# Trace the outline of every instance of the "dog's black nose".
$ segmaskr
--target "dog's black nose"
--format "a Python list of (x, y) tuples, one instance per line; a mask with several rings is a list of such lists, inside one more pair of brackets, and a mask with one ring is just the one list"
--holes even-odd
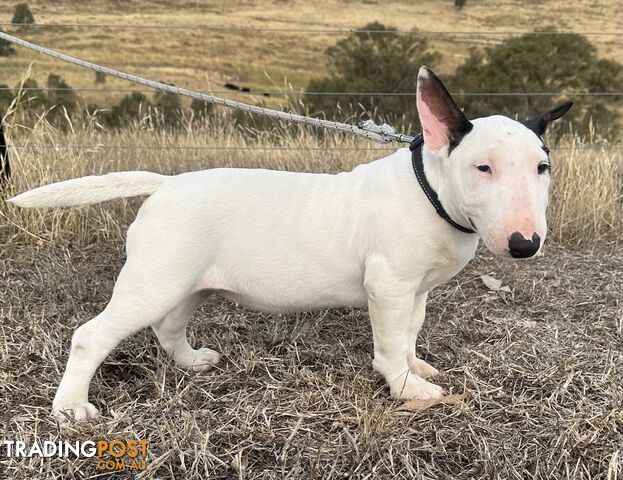
[(520, 232), (513, 232), (509, 239), (509, 247), (510, 255), (515, 258), (526, 258), (535, 255), (539, 249), (540, 245), (540, 238), (538, 234), (534, 233), (531, 240), (525, 239)]

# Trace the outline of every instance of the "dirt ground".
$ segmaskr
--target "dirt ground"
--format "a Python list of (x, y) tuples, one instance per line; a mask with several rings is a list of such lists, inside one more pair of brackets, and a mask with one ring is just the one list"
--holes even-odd
[[(285, 316), (259, 314), (214, 298), (199, 311), (191, 326), (191, 343), (213, 347), (226, 355), (216, 372), (194, 374), (175, 367), (157, 343), (152, 331), (143, 331), (121, 344), (97, 371), (89, 396), (103, 414), (101, 421), (60, 427), (50, 415), (50, 405), (66, 361), (72, 330), (104, 308), (123, 259), (122, 245), (97, 243), (82, 249), (70, 244), (49, 247), (0, 245), (0, 426), (4, 439), (26, 440), (148, 439), (149, 450), (145, 472), (101, 472), (94, 459), (54, 458), (11, 459), (0, 457), (0, 477), (9, 479), (92, 478), (321, 478), (522, 479), (531, 478), (618, 479), (623, 474), (623, 253), (619, 252), (581, 252), (549, 246), (541, 258), (523, 263), (497, 260), (484, 251), (455, 279), (431, 294), (426, 322), (417, 347), (420, 356), (443, 372), (435, 381), (452, 394), (467, 394), (463, 401), (404, 411), (401, 403), (389, 400), (387, 386), (371, 369), (372, 339), (366, 311), (346, 309)], [(510, 287), (510, 293), (488, 289), (479, 276), (489, 274)]]

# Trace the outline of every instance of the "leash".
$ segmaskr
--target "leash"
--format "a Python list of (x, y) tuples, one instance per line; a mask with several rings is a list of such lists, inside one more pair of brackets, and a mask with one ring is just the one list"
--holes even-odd
[(185, 96), (205, 102), (245, 111), (250, 113), (307, 125), (315, 127), (333, 129), (358, 136), (379, 143), (401, 142), (411, 144), (412, 162), (415, 174), (422, 189), (440, 217), (446, 221), (455, 228), (465, 233), (477, 233), (473, 230), (465, 227), (452, 220), (443, 207), (436, 192), (432, 189), (425, 176), (422, 157), (423, 135), (420, 134), (416, 137), (397, 133), (394, 128), (386, 124), (378, 125), (371, 120), (364, 121), (356, 125), (320, 119), (251, 105), (199, 92), (162, 83), (79, 59), (75, 57), (29, 42), (0, 31), (0, 38), (12, 43), (80, 67), (146, 86), (157, 91)]
[(94, 71), (143, 85), (157, 91), (185, 96), (205, 102), (237, 109), (259, 115), (321, 128), (332, 129), (351, 134), (379, 143), (401, 142), (406, 143), (412, 143), (415, 137), (398, 133), (388, 124), (376, 125), (373, 121), (368, 120), (355, 125), (315, 118), (251, 105), (199, 92), (162, 83), (79, 59), (26, 41), (0, 31), (0, 38), (15, 44), (54, 58)]
[(474, 230), (463, 226), (452, 219), (447, 212), (439, 199), (437, 194), (430, 185), (425, 175), (423, 161), (423, 151), (424, 139), (422, 134), (419, 134), (414, 140), (409, 147), (412, 152), (412, 165), (417, 179), (426, 196), (435, 209), (438, 215), (456, 229), (464, 233), (471, 234), (476, 234)]

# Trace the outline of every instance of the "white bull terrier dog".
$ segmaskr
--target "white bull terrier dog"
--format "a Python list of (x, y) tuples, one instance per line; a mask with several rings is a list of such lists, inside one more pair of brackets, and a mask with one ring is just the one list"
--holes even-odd
[(193, 313), (211, 292), (251, 308), (269, 312), (288, 312), (344, 306), (369, 307), (374, 343), (373, 368), (385, 377), (393, 399), (441, 398), (443, 390), (425, 379), (439, 372), (415, 355), (416, 340), (424, 320), (427, 292), (455, 276), (474, 256), (479, 238), (496, 255), (524, 258), (537, 254), (545, 238), (550, 166), (547, 149), (540, 138), (548, 123), (562, 116), (572, 105), (571, 101), (526, 123), (495, 115), (469, 122), (435, 74), (423, 66), (417, 78), (417, 106), (424, 134), (412, 145), (381, 159), (337, 175), (222, 168), (170, 176), (147, 172), (120, 172), (65, 181), (26, 192), (9, 200), (20, 207), (53, 207), (89, 204), (122, 197), (149, 195), (127, 233), (127, 259), (104, 311), (74, 331), (67, 367), (53, 402), (54, 414), (71, 413), (77, 421), (98, 416), (98, 409), (88, 401), (89, 384), (98, 366), (124, 338), (150, 325), (163, 347), (180, 366), (203, 372), (218, 363), (220, 354), (208, 348), (193, 349), (186, 339), (186, 327)]

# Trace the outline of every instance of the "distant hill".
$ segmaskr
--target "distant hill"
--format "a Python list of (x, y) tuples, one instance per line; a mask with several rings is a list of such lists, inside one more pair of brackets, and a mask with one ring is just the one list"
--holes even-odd
[[(462, 10), (455, 9), (453, 0), (398, 1), (354, 0), (322, 0), (305, 2), (292, 0), (246, 0), (222, 2), (177, 1), (173, 2), (146, 0), (127, 2), (102, 0), (89, 2), (56, 0), (29, 2), (37, 23), (70, 23), (142, 25), (206, 25), (229, 27), (299, 29), (341, 29), (358, 28), (374, 19), (406, 31), (414, 30), (457, 32), (469, 31), (490, 32), (529, 31), (550, 26), (563, 30), (602, 32), (620, 31), (623, 5), (619, 0), (550, 0), (546, 2), (531, 0), (515, 1), (469, 0)], [(241, 85), (255, 91), (293, 89), (297, 91), (324, 72), (324, 49), (343, 36), (332, 33), (211, 31), (197, 28), (162, 29), (104, 28), (35, 28), (18, 30), (4, 26), (5, 30), (41, 44), (102, 64), (134, 72), (147, 77), (197, 89), (223, 91), (226, 83)], [(17, 47), (18, 55), (0, 59), (0, 82), (14, 86), (30, 63), (34, 61), (32, 75), (42, 85), (50, 72), (59, 73), (72, 87), (99, 88), (137, 88), (120, 80), (107, 79), (105, 84), (95, 84), (95, 75)], [(500, 41), (505, 35), (456, 35), (431, 38), (432, 46), (444, 55), (440, 73), (450, 73), (467, 57), (469, 50)], [(603, 57), (620, 59), (623, 52), (619, 36), (590, 36)], [(84, 95), (100, 104), (119, 100), (124, 93), (102, 95), (102, 93)], [(0, 22), (11, 22), (13, 6), (5, 2), (0, 8)], [(258, 96), (258, 100), (274, 104), (277, 99)]]

